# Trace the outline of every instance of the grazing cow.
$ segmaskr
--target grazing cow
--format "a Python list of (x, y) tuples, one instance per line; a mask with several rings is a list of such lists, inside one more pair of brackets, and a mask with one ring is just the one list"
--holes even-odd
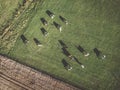
[(54, 21), (53, 23), (56, 28), (61, 32), (62, 30), (62, 26)]
[(62, 48), (64, 54), (72, 60), (75, 60), (73, 56), (68, 52), (66, 48)]
[(43, 18), (41, 18), (41, 23), (42, 21), (43, 25), (48, 25), (48, 22)]
[(24, 44), (28, 43), (29, 42), (25, 36), (23, 35), (21, 35), (21, 38)]
[(62, 48), (63, 52), (67, 57), (71, 57), (72, 55), (68, 52), (66, 48)]
[(33, 39), (37, 46), (42, 46), (42, 44), (35, 38)]
[(67, 70), (71, 70), (72, 68), (70, 64), (64, 59), (63, 58), (62, 62), (64, 66)]
[(50, 18), (51, 16), (52, 20), (55, 16), (54, 13), (50, 12), (52, 11), (47, 10), (46, 12)]
[(63, 47), (62, 49), (64, 54), (72, 60), (75, 60), (74, 56), (71, 55), (66, 48)]
[(46, 35), (47, 37), (48, 33), (44, 28), (41, 28), (41, 31), (45, 37)]
[(63, 23), (64, 22), (66, 24), (68, 24), (68, 22), (64, 17), (60, 16), (59, 17)]
[(99, 59), (105, 59), (106, 57), (106, 55), (103, 55), (101, 51), (100, 51), (96, 48), (93, 49), (96, 55)]
[(90, 55), (91, 54), (87, 53), (80, 45), (77, 47), (80, 52), (85, 56), (86, 56), (86, 57)]

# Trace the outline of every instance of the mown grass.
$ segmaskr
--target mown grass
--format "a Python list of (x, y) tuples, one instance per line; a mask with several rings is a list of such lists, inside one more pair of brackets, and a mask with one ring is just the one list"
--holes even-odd
[[(119, 84), (120, 72), (119, 63), (120, 55), (119, 57), (120, 49), (119, 45), (120, 43), (120, 20), (119, 22), (120, 14), (120, 6), (119, 8), (120, 1), (116, 0), (81, 0), (45, 0), (38, 8), (37, 12), (33, 18), (31, 22), (29, 22), (29, 25), (23, 33), (30, 42), (26, 45), (23, 43), (20, 37), (17, 40), (12, 50), (10, 51), (8, 56), (9, 56), (18, 60), (19, 62), (24, 63), (33, 67), (39, 70), (45, 71), (46, 72), (54, 76), (70, 83), (84, 88), (88, 90), (119, 90)], [(62, 40), (67, 44), (69, 52), (73, 55), (77, 57), (81, 63), (85, 64), (85, 68), (83, 69), (74, 61), (72, 61), (65, 56), (62, 52), (60, 44), (59, 44), (58, 40)], [(103, 52), (107, 57), (105, 60), (101, 60), (96, 57), (93, 51), (94, 48), (97, 48)], [(85, 57), (79, 52), (75, 46), (78, 46), (76, 45), (80, 45), (91, 54), (90, 55), (89, 57)], [(73, 70), (69, 71), (65, 70), (61, 61), (62, 61), (63, 58), (67, 60), (72, 66)], [(63, 29), (61, 33), (57, 30), (53, 24), (53, 21), (55, 21), (62, 25)], [(55, 17), (56, 18), (52, 19), (45, 13), (47, 11), (45, 10), (50, 10), (55, 13)], [(70, 24), (66, 25), (60, 21), (59, 16), (60, 15), (64, 16), (68, 21), (69, 23)], [(41, 27), (44, 27), (49, 33), (50, 34), (46, 37), (45, 38), (40, 30)], [(33, 38), (37, 38), (43, 45), (43, 47), (39, 47), (34, 43)], [(43, 17), (48, 21), (49, 25), (45, 26), (41, 23), (40, 18), (41, 18)]]

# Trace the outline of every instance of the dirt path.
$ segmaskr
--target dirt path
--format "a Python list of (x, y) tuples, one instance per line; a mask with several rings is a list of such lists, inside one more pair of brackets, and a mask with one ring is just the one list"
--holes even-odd
[(18, 63), (12, 60), (0, 55), (0, 90), (81, 90), (77, 88), (61, 81), (55, 79), (50, 76), (47, 75), (37, 71), (31, 68)]

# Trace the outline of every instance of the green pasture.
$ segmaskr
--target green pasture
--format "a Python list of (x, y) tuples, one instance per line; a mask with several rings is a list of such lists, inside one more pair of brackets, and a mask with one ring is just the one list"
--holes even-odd
[[(38, 70), (41, 71), (45, 72), (59, 79), (86, 90), (119, 90), (120, 86), (120, 50), (120, 1), (118, 0), (41, 0), (36, 8), (36, 12), (33, 13), (31, 12), (34, 16), (29, 22), (26, 28), (22, 30), (15, 42), (13, 47), (11, 47), (11, 48), (6, 55), (22, 63), (30, 66), (33, 67)], [(64, 55), (62, 51), (62, 47), (58, 41), (59, 40), (63, 40), (64, 42), (68, 47), (68, 51), (74, 56), (78, 58), (79, 62), (81, 62), (85, 67), (83, 70), (80, 65), (76, 62), (71, 60), (66, 56)], [(106, 55), (106, 57), (104, 60), (100, 59), (97, 58), (96, 55), (93, 50), (94, 48), (98, 48), (100, 51)], [(67, 71), (64, 67), (62, 63), (62, 59), (64, 59), (69, 63), (70, 63), (73, 68), (71, 71)], [(75, 47), (79, 45), (81, 45), (86, 51), (90, 53), (90, 56), (86, 57)], [(57, 22), (58, 23), (62, 26), (62, 32), (60, 32), (56, 28), (53, 23), (53, 21)], [(46, 10), (49, 10), (55, 14), (55, 16), (52, 20), (46, 13)], [(37, 38), (42, 44), (43, 45), (42, 47), (38, 47), (35, 43), (33, 39), (33, 38)], [(65, 17), (68, 22), (68, 26), (59, 19), (59, 15)], [(29, 41), (29, 43), (25, 44), (23, 42), (20, 36), (23, 34)], [(46, 29), (46, 30), (49, 34), (45, 37), (42, 33), (40, 29), (42, 27)], [(44, 18), (48, 21), (48, 25), (46, 26), (41, 23), (40, 18)]]

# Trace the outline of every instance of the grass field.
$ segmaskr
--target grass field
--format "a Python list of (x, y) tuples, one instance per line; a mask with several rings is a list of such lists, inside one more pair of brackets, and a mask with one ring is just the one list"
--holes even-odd
[[(4, 52), (1, 47), (0, 49), (0, 53), (3, 53), (16, 60), (22, 63), (26, 64), (35, 68), (38, 70), (46, 72), (53, 76), (63, 80), (84, 89), (89, 90), (119, 90), (120, 86), (120, 70), (119, 65), (120, 67), (120, 60), (119, 62), (120, 57), (119, 53), (120, 53), (120, 8), (120, 1), (118, 0), (41, 0), (36, 8), (34, 12), (31, 11), (30, 15), (34, 15), (33, 16), (27, 24), (26, 28), (22, 29), (19, 33), (18, 37), (15, 39), (16, 41), (12, 47), (8, 50)], [(80, 65), (74, 61), (71, 60), (62, 53), (62, 48), (58, 41), (59, 40), (63, 40), (66, 44), (70, 53), (78, 58), (80, 62), (84, 64), (86, 68), (82, 69)], [(100, 50), (107, 56), (105, 60), (98, 59), (93, 51), (94, 48), (98, 48)], [(90, 55), (89, 57), (84, 57), (79, 51), (76, 47), (76, 46), (80, 45), (91, 54)], [(64, 67), (62, 63), (62, 59), (64, 59), (71, 64), (73, 68), (71, 71), (67, 71)], [(53, 21), (55, 21), (62, 25), (62, 29), (63, 28), (61, 33), (57, 30), (53, 24)], [(22, 41), (20, 37), (21, 34), (25, 35), (25, 36), (29, 41), (29, 43), (25, 45)], [(55, 18), (51, 19), (46, 13), (46, 9), (51, 11), (55, 14)], [(63, 16), (67, 19), (69, 24), (65, 25), (59, 18), (59, 14)], [(43, 45), (43, 47), (39, 47), (34, 43), (33, 38), (37, 38)], [(43, 27), (48, 31), (49, 35), (45, 37), (39, 29)], [(46, 26), (43, 25), (39, 19), (43, 17), (48, 21), (48, 25)], [(20, 29), (16, 26), (16, 31)], [(25, 17), (22, 18), (25, 19)]]

